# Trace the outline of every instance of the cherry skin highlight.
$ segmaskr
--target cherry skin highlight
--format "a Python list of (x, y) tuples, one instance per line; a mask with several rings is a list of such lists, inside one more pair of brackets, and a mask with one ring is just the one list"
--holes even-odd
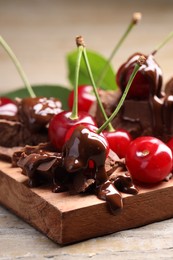
[(59, 151), (62, 151), (63, 146), (65, 142), (65, 138), (67, 131), (73, 126), (82, 123), (97, 125), (96, 124), (95, 120), (87, 113), (85, 112), (79, 112), (78, 114), (78, 118), (76, 119), (70, 119), (71, 113), (70, 111), (63, 111), (58, 114), (54, 116), (50, 122), (48, 132), (49, 137), (50, 141), (55, 148)]
[(119, 158), (124, 158), (126, 155), (128, 147), (132, 140), (132, 138), (129, 133), (125, 130), (118, 129), (114, 131), (105, 131), (103, 132), (106, 137), (109, 144), (111, 150), (112, 150), (117, 154)]
[(140, 182), (147, 183), (156, 183), (161, 181), (168, 176), (171, 171), (172, 167), (172, 153), (169, 147), (164, 143), (160, 140), (154, 137), (147, 136), (143, 136), (135, 139), (130, 144), (125, 158), (127, 167), (133, 179), (134, 179)]
[[(84, 111), (88, 112), (90, 109), (92, 105), (96, 100), (96, 98), (93, 92), (93, 87), (89, 85), (82, 85), (78, 87), (78, 110), (80, 111)], [(68, 105), (70, 110), (72, 110), (74, 98), (74, 90), (72, 90), (69, 95), (68, 100)]]

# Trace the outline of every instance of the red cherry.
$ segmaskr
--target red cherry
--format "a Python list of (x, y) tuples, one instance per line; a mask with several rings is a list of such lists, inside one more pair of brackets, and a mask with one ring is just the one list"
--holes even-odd
[(172, 168), (172, 153), (169, 147), (164, 143), (160, 140), (154, 137), (146, 136), (141, 137), (137, 138), (133, 141), (132, 141), (126, 154), (126, 165), (129, 171), (133, 178), (141, 182), (148, 183), (156, 183), (163, 180), (163, 179), (167, 177), (170, 172)]
[[(92, 105), (96, 100), (96, 98), (93, 91), (93, 87), (89, 85), (82, 85), (78, 87), (78, 110), (80, 111), (84, 111), (88, 112)], [(70, 93), (68, 100), (69, 109), (71, 110), (73, 106), (74, 95), (74, 91), (73, 89)]]
[(105, 135), (108, 141), (111, 150), (112, 149), (119, 157), (120, 158), (124, 158), (126, 154), (128, 147), (132, 140), (132, 138), (129, 133), (125, 130), (123, 130), (119, 129), (119, 130), (112, 131), (108, 132), (109, 131), (104, 131), (104, 135)]
[[(134, 80), (128, 93), (127, 98), (140, 99), (145, 100), (143, 99), (147, 99), (150, 95), (154, 96), (155, 95), (159, 97), (163, 96), (162, 95), (161, 91), (162, 85), (162, 73), (161, 69), (154, 59), (153, 55), (148, 55), (150, 56), (143, 55), (147, 58), (145, 64), (142, 65), (139, 70)], [(136, 62), (142, 54), (140, 53), (136, 53), (130, 57), (119, 69), (116, 76), (116, 80), (118, 85), (121, 89), (123, 91), (124, 91), (133, 69)]]
[(0, 100), (0, 116), (14, 116), (16, 115), (18, 110), (17, 106), (14, 101), (6, 97), (1, 97)]
[(73, 126), (82, 123), (97, 125), (96, 124), (95, 120), (87, 113), (85, 112), (79, 112), (78, 115), (78, 119), (73, 120), (70, 118), (71, 114), (71, 112), (69, 111), (63, 111), (58, 114), (54, 116), (50, 122), (48, 131), (50, 142), (59, 150), (57, 151), (62, 151), (62, 148), (65, 142), (65, 138), (67, 131)]

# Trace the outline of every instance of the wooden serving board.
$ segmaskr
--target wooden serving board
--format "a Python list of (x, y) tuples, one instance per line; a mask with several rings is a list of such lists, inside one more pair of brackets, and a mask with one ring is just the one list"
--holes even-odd
[(173, 180), (161, 183), (157, 186), (148, 188), (143, 187), (139, 187), (139, 195), (129, 195), (123, 194), (124, 209), (118, 211), (113, 215), (110, 211), (106, 202), (100, 200), (94, 195), (70, 195), (66, 192), (60, 193), (52, 193), (49, 187), (31, 189), (27, 187), (27, 177), (22, 174), (20, 168), (12, 168), (10, 163), (0, 161), (0, 203), (12, 211), (27, 222), (42, 232), (51, 239), (57, 243), (62, 244), (67, 244), (115, 232), (148, 224), (154, 222), (159, 221), (173, 217)]

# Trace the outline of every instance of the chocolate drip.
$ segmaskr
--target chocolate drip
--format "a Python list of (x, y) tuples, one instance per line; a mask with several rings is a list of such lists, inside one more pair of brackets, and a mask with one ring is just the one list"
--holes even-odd
[(107, 180), (106, 172), (104, 167), (106, 158), (106, 143), (105, 139), (92, 131), (81, 125), (77, 127), (76, 128), (71, 137), (66, 143), (63, 150), (63, 162), (64, 166), (68, 172), (73, 172), (78, 171), (83, 169), (87, 169), (89, 161), (93, 161), (94, 162), (95, 170), (97, 185), (101, 184)]
[(123, 174), (117, 176), (114, 182), (114, 184), (117, 189), (118, 190), (124, 193), (136, 195), (138, 192), (138, 191), (134, 184), (133, 183), (132, 179), (129, 173), (127, 172), (126, 172), (122, 173)]
[[(112, 122), (112, 124), (116, 129), (121, 128), (127, 130), (132, 136), (134, 138), (141, 136), (145, 136), (147, 135), (154, 136), (160, 139), (166, 143), (173, 135), (173, 118), (172, 120), (173, 114), (173, 109), (172, 105), (173, 101), (173, 96), (169, 93), (173, 93), (172, 87), (173, 90), (173, 83), (167, 91), (168, 94), (164, 94), (160, 98), (156, 95), (148, 97), (148, 100), (139, 100), (129, 99), (125, 100), (122, 108), (116, 118)], [(117, 105), (114, 102), (110, 103), (110, 99), (107, 100), (108, 104), (107, 105), (106, 100), (104, 97), (104, 104), (108, 111), (108, 115), (110, 115)], [(103, 122), (103, 120), (98, 109), (97, 110), (96, 116), (98, 125), (101, 125)], [(107, 92), (107, 96), (112, 95), (111, 93)]]
[[(73, 138), (70, 138), (71, 142), (68, 142), (68, 145), (63, 149), (68, 149), (68, 154), (67, 151), (63, 154), (54, 152), (53, 148), (49, 143), (41, 144), (37, 146), (27, 146), (20, 151), (16, 151), (13, 156), (13, 163), (17, 164), (22, 169), (24, 174), (28, 176), (28, 186), (33, 187), (44, 185), (52, 185), (52, 192), (63, 192), (68, 190), (70, 194), (74, 194), (86, 192), (97, 194), (98, 198), (106, 201), (111, 209), (112, 213), (115, 213), (117, 209), (123, 209), (123, 200), (120, 192), (123, 192), (131, 194), (137, 194), (137, 190), (132, 181), (131, 177), (127, 171), (124, 161), (119, 159), (115, 153), (111, 150), (107, 158), (103, 143), (99, 145), (99, 140), (93, 139), (94, 135), (92, 135), (92, 140), (87, 140), (87, 146), (83, 148), (79, 157), (77, 157), (77, 162), (78, 168), (73, 164), (75, 161), (71, 156), (75, 156), (78, 154), (75, 143), (75, 149), (70, 150)], [(94, 169), (87, 166), (91, 158), (95, 163), (96, 161)], [(83, 131), (82, 140), (86, 140), (83, 134), (86, 136), (88, 132)], [(90, 141), (98, 146), (90, 148)], [(70, 160), (65, 160), (65, 155), (70, 157)], [(99, 158), (99, 151), (101, 151), (101, 155)], [(78, 139), (81, 134), (78, 132)], [(72, 163), (71, 165), (67, 165), (67, 163)], [(83, 127), (79, 130), (86, 129)], [(86, 159), (88, 155), (90, 159)], [(66, 171), (70, 169), (70, 172)], [(73, 139), (76, 140), (77, 137)], [(63, 166), (66, 165), (66, 168)], [(76, 143), (80, 143), (75, 141)], [(80, 149), (82, 149), (81, 145)]]
[(99, 186), (97, 193), (99, 198), (106, 201), (109, 205), (112, 211), (113, 212), (114, 212), (118, 209), (122, 209), (123, 207), (123, 203), (121, 194), (118, 191), (115, 187), (110, 181), (107, 181), (105, 182)]
[[(133, 93), (133, 96), (138, 100), (146, 100), (150, 95), (154, 96), (155, 95), (159, 97), (162, 97), (161, 89), (162, 87), (162, 73), (161, 69), (154, 59), (153, 55), (146, 56), (144, 54), (140, 53), (135, 53), (123, 64), (122, 65), (119, 70), (117, 75), (117, 79), (119, 87), (124, 91), (130, 76), (137, 61), (141, 55), (145, 56), (146, 57), (146, 61), (144, 65), (141, 66), (138, 73), (135, 78), (130, 90), (129, 93), (132, 91), (133, 92), (133, 84), (138, 85), (136, 89), (136, 93)], [(128, 98), (129, 94), (127, 97)]]

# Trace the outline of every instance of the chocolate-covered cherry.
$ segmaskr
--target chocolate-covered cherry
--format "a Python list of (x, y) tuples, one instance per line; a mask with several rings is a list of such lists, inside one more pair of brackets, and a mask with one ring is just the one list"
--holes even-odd
[(34, 131), (46, 126), (49, 122), (53, 116), (61, 112), (62, 110), (62, 104), (60, 100), (56, 98), (38, 97), (33, 98), (29, 97), (30, 98), (26, 98), (22, 99), (19, 107), (19, 111), (21, 114), (23, 119), (30, 129)]
[(125, 130), (121, 129), (116, 129), (118, 130), (110, 131), (105, 131), (103, 132), (106, 137), (109, 144), (110, 148), (111, 149), (117, 154), (119, 158), (124, 158), (128, 149), (130, 142), (131, 144), (132, 139), (131, 135)]
[(131, 143), (126, 154), (126, 165), (129, 171), (132, 176), (132, 178), (140, 182), (147, 183), (156, 183), (161, 181), (166, 178), (169, 174), (172, 168), (172, 153), (169, 147), (164, 143), (160, 140), (154, 137), (148, 136), (145, 136), (134, 139)]
[(75, 172), (80, 170), (89, 167), (89, 162), (92, 161), (94, 162), (95, 170), (96, 174), (97, 184), (101, 184), (107, 180), (106, 172), (104, 167), (106, 158), (108, 153), (109, 146), (107, 141), (103, 134), (97, 134), (98, 127), (91, 126), (87, 127), (87, 126), (81, 124), (76, 126), (69, 139), (65, 144), (63, 148), (63, 156), (64, 166), (68, 172)]
[[(80, 85), (82, 86), (78, 86), (78, 110), (80, 111), (84, 111), (88, 112), (90, 109), (92, 105), (96, 100), (96, 96), (95, 96), (93, 91), (93, 87), (89, 85)], [(74, 90), (72, 90), (69, 95), (68, 99), (68, 103), (69, 109), (72, 109), (73, 105), (74, 97)]]
[(12, 117), (16, 116), (17, 112), (18, 112), (18, 108), (16, 104), (13, 100), (6, 97), (0, 97), (0, 117), (4, 117), (2, 118), (8, 117)]
[[(159, 97), (163, 96), (162, 95), (161, 91), (162, 85), (162, 72), (160, 67), (155, 60), (153, 55), (152, 54), (148, 56), (144, 55), (146, 58), (146, 62), (140, 68), (134, 80), (128, 93), (127, 98), (140, 99), (147, 99), (150, 95), (154, 96), (155, 95)], [(130, 76), (134, 68), (134, 66), (139, 58), (142, 54), (140, 53), (135, 53), (120, 67), (117, 73), (116, 78), (117, 83), (123, 92), (124, 91)]]
[(49, 130), (48, 128), (49, 138), (51, 142), (58, 151), (61, 151), (63, 146), (65, 143), (65, 137), (68, 130), (73, 126), (78, 124), (83, 123), (89, 124), (96, 125), (96, 123), (92, 116), (91, 116), (87, 113), (83, 111), (78, 113), (78, 117), (75, 119), (73, 119), (71, 118), (72, 112), (68, 111), (63, 111), (53, 117), (49, 124)]

